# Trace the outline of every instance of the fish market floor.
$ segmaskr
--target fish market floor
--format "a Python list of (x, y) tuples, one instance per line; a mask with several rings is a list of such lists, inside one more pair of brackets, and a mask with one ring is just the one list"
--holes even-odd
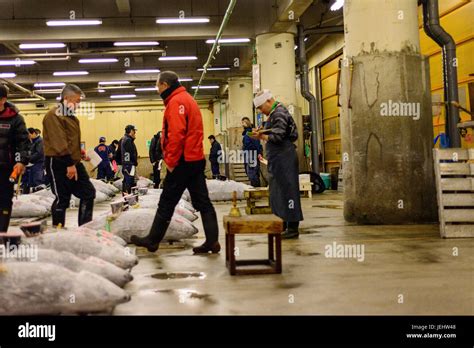
[[(143, 249), (136, 250), (141, 262), (131, 271), (135, 279), (125, 287), (132, 295), (131, 301), (116, 307), (114, 315), (209, 314), (239, 315), (250, 314), (274, 315), (279, 314), (344, 314), (348, 315), (369, 314), (449, 315), (474, 315), (474, 239), (440, 239), (437, 225), (358, 226), (346, 223), (343, 218), (342, 193), (328, 193), (302, 199), (304, 219), (301, 225), (301, 234), (298, 240), (283, 241), (283, 275), (231, 276), (225, 266), (225, 253), (209, 256), (193, 256), (191, 247), (203, 243), (204, 235), (200, 218), (194, 224), (200, 229), (197, 239), (173, 245), (163, 244), (157, 253), (149, 254)], [(267, 254), (266, 237), (246, 235), (236, 238), (241, 258), (262, 258)], [(358, 245), (364, 247), (364, 258), (331, 258), (325, 256), (326, 249), (335, 245)], [(220, 226), (224, 215), (228, 214), (231, 204), (215, 204)], [(221, 226), (220, 243), (224, 247), (224, 232)], [(243, 212), (244, 201), (239, 204)]]

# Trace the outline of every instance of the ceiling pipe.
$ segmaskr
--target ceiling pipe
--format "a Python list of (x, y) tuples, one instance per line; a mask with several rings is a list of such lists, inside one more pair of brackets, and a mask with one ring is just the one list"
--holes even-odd
[(460, 135), (456, 125), (460, 122), (459, 110), (456, 104), (459, 104), (457, 71), (456, 44), (452, 36), (441, 27), (438, 6), (438, 0), (421, 0), (423, 8), (423, 24), (424, 30), (428, 36), (434, 40), (442, 49), (443, 67), (443, 77), (444, 95), (446, 122), (445, 125), (445, 133), (448, 137), (449, 141), (449, 147), (455, 148), (459, 148), (461, 145)]
[(313, 172), (319, 174), (319, 159), (317, 129), (317, 101), (315, 96), (310, 92), (309, 83), (309, 72), (306, 54), (305, 33), (304, 29), (302, 25), (297, 25), (298, 33), (299, 49), (298, 60), (300, 71), (301, 94), (309, 103), (310, 109), (311, 131), (311, 154), (312, 168)]
[(196, 89), (194, 95), (195, 98), (199, 91), (201, 85), (207, 72), (207, 68), (210, 67), (212, 60), (216, 58), (214, 56), (216, 52), (219, 45), (219, 41), (222, 35), (222, 33), (230, 18), (237, 1), (238, 0), (230, 0), (229, 4), (222, 22), (217, 34), (215, 40), (208, 58), (206, 62), (203, 67), (203, 71)]
[(344, 26), (342, 25), (339, 25), (335, 26), (330, 26), (322, 27), (311, 29), (306, 29), (305, 32), (306, 35), (321, 34), (343, 34), (344, 32)]
[(43, 101), (47, 99), (25, 88), (20, 85), (6, 79), (0, 79), (0, 81), (2, 81), (6, 84), (28, 95), (28, 97), (34, 98), (38, 98)]

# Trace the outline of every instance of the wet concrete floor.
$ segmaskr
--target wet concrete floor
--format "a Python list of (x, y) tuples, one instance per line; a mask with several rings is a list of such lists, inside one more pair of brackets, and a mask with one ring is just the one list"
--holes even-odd
[[(365, 314), (439, 314), (474, 314), (474, 239), (440, 239), (437, 225), (359, 226), (347, 224), (342, 215), (342, 193), (326, 193), (302, 199), (305, 220), (301, 225), (301, 237), (297, 240), (283, 241), (283, 275), (230, 276), (225, 266), (225, 254), (202, 256), (193, 256), (191, 248), (203, 242), (204, 234), (200, 219), (195, 222), (200, 231), (197, 238), (171, 245), (163, 244), (157, 253), (151, 254), (140, 248), (136, 250), (141, 262), (131, 271), (135, 279), (125, 287), (133, 295), (130, 302), (120, 305), (114, 311), (115, 315), (208, 314), (344, 314), (348, 315)], [(240, 258), (264, 258), (267, 253), (266, 236), (243, 235), (237, 238)], [(220, 226), (224, 215), (228, 213), (231, 204), (215, 204)], [(220, 232), (220, 243), (224, 246), (223, 227)], [(330, 257), (329, 250), (334, 251), (333, 255), (346, 257)]]

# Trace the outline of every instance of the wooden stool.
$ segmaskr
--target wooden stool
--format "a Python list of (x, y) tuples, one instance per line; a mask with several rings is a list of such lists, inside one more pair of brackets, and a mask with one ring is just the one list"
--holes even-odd
[[(269, 188), (254, 188), (256, 189), (244, 190), (244, 197), (246, 198), (247, 204), (245, 210), (248, 215), (255, 214), (272, 214), (272, 212), (269, 201)], [(257, 207), (257, 202), (259, 204)]]
[[(246, 216), (236, 217), (224, 216), (224, 223), (226, 242), (226, 265), (229, 269), (230, 275), (274, 274), (282, 274), (281, 234), (283, 230), (283, 220), (273, 215), (244, 215)], [(248, 260), (236, 260), (235, 249), (235, 234), (268, 234), (268, 259)], [(271, 267), (264, 269), (249, 268), (241, 269), (236, 268), (239, 266), (248, 266), (251, 265), (267, 265)]]

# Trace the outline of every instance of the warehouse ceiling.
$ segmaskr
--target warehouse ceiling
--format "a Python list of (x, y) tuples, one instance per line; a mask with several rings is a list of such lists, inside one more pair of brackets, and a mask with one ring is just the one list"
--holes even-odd
[[(205, 41), (215, 38), (230, 0), (176, 0), (172, 1), (152, 0), (0, 0), (0, 60), (35, 61), (30, 65), (0, 66), (0, 74), (15, 73), (15, 77), (9, 80), (29, 90), (43, 90), (51, 87), (35, 87), (34, 83), (77, 83), (85, 92), (88, 98), (108, 98), (115, 94), (134, 94), (139, 98), (149, 98), (156, 95), (154, 90), (135, 90), (135, 88), (153, 88), (157, 75), (155, 71), (147, 73), (125, 73), (130, 70), (151, 69), (174, 70), (187, 81), (182, 82), (188, 89), (197, 84), (201, 75), (200, 69), (206, 61), (212, 46)], [(294, 30), (294, 22), (287, 18), (290, 11), (307, 26), (331, 24), (342, 16), (342, 11), (328, 12), (329, 0), (237, 0), (237, 4), (223, 33), (222, 39), (249, 38), (249, 43), (222, 44), (211, 66), (229, 69), (218, 71), (208, 71), (203, 85), (217, 85), (222, 87), (230, 76), (250, 76), (256, 34), (272, 31)], [(101, 20), (101, 25), (83, 26), (48, 26), (47, 22), (53, 20)], [(190, 24), (165, 24), (155, 23), (158, 18), (208, 18), (208, 23)], [(63, 43), (65, 47), (30, 49), (20, 44)], [(165, 61), (159, 59), (163, 56), (195, 56), (194, 60)], [(66, 76), (53, 76), (54, 72), (86, 71), (88, 75)], [(200, 96), (218, 95), (224, 88), (202, 90)], [(106, 63), (80, 63), (84, 59), (105, 59), (113, 59)], [(55, 99), (59, 94), (40, 91), (39, 94), (48, 99)], [(126, 81), (122, 84), (99, 86), (98, 82)], [(141, 44), (134, 46), (126, 46), (131, 42), (156, 42), (152, 46)], [(25, 97), (25, 93), (18, 90), (12, 97)], [(308, 45), (318, 39), (311, 36)]]

